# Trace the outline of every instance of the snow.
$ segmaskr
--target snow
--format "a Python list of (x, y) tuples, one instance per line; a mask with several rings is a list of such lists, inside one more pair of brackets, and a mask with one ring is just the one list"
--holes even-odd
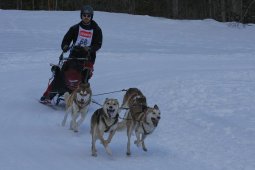
[[(57, 63), (61, 52), (60, 45), (64, 35), (71, 25), (79, 22), (79, 11), (67, 12), (0, 10), (0, 35), (1, 39), (0, 52), (0, 88), (1, 92), (0, 103), (0, 169), (7, 170), (54, 170), (87, 169), (91, 170), (108, 169), (138, 170), (142, 169), (161, 170), (255, 170), (255, 35), (255, 24), (244, 28), (229, 27), (227, 23), (220, 23), (213, 20), (175, 20), (153, 17), (101, 12), (96, 11), (94, 17), (103, 30), (104, 40), (102, 49), (98, 52), (93, 79), (90, 82), (94, 94), (126, 89), (130, 87), (138, 87), (146, 96), (150, 106), (157, 104), (161, 111), (162, 117), (156, 130), (145, 141), (148, 151), (144, 151), (133, 144), (134, 136), (132, 136), (131, 157), (126, 156), (127, 137), (125, 132), (117, 132), (110, 144), (113, 156), (108, 156), (101, 144), (97, 141), (98, 157), (91, 157), (90, 117), (99, 106), (95, 104), (91, 105), (86, 119), (78, 133), (74, 133), (68, 129), (68, 126), (62, 127), (61, 122), (64, 116), (64, 109), (55, 110), (37, 103), (47, 85), (48, 79), (51, 75), (49, 63)], [(101, 104), (106, 97), (111, 98), (117, 98), (121, 103), (124, 92), (117, 92), (112, 94), (92, 97)]]

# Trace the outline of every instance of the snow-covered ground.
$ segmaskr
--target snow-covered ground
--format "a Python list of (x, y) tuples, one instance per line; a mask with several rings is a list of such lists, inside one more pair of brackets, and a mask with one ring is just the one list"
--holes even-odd
[[(114, 156), (107, 155), (101, 144), (97, 141), (98, 157), (91, 157), (91, 137), (89, 131), (91, 114), (100, 106), (92, 104), (87, 117), (79, 132), (75, 133), (60, 125), (64, 115), (64, 109), (55, 110), (39, 104), (38, 100), (47, 86), (48, 79), (51, 75), (49, 63), (57, 63), (61, 52), (60, 45), (64, 35), (71, 25), (79, 22), (79, 11), (71, 12), (61, 12), (0, 10), (0, 85), (0, 170), (68, 170), (72, 169), (107, 170), (117, 169), (126, 170), (156, 169), (167, 170), (255, 170), (255, 35), (255, 25), (239, 28), (230, 27), (225, 23), (220, 23), (213, 20), (173, 20), (153, 17), (101, 12), (95, 12), (94, 18), (102, 28), (104, 37), (103, 47), (98, 53), (94, 75), (90, 82), (94, 94), (136, 87), (140, 88), (147, 97), (149, 105), (158, 104), (161, 110), (162, 118), (157, 129), (145, 140), (149, 152), (144, 152), (133, 144), (131, 148), (132, 154), (129, 158), (125, 155), (127, 139), (125, 132), (118, 132), (110, 145)], [(102, 103), (107, 96), (122, 100), (123, 92), (93, 97), (97, 102)]]

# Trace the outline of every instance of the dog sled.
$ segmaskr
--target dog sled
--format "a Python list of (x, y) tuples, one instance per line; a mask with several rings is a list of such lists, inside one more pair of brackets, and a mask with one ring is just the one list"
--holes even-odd
[(54, 96), (55, 105), (59, 105), (60, 101), (64, 101), (63, 94), (66, 92), (72, 93), (81, 83), (88, 83), (89, 78), (92, 76), (93, 65), (90, 62), (90, 54), (86, 51), (85, 51), (83, 47), (79, 46), (74, 46), (69, 56), (70, 57), (64, 57), (64, 52), (62, 52), (59, 58), (59, 62), (56, 66), (56, 64), (50, 64), (51, 68), (52, 76), (49, 81), (49, 86), (53, 80), (57, 82), (54, 82), (54, 90), (49, 93), (54, 93), (55, 97)]

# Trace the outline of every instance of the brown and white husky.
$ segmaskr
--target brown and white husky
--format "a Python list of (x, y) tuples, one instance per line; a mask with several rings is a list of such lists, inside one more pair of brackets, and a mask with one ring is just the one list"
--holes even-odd
[(136, 139), (134, 143), (138, 146), (142, 146), (143, 150), (147, 152), (147, 149), (144, 142), (145, 138), (154, 131), (158, 124), (161, 117), (159, 108), (156, 104), (152, 107), (147, 106), (147, 103), (146, 98), (140, 90), (136, 88), (129, 88), (123, 98), (122, 108), (127, 108), (127, 111), (125, 115), (125, 120), (121, 122), (118, 123), (118, 130), (123, 129), (125, 126), (127, 129), (127, 135), (128, 139), (127, 146), (127, 150), (126, 154), (129, 155), (131, 154), (130, 147), (130, 141), (132, 132), (135, 131), (136, 137)]

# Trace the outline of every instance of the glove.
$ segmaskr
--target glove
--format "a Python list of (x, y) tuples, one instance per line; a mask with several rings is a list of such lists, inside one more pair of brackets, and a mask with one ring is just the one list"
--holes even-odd
[(66, 44), (63, 48), (63, 51), (64, 53), (68, 51), (69, 50), (69, 46), (67, 45)]
[(51, 72), (55, 74), (59, 73), (60, 69), (59, 66), (55, 65), (54, 64), (51, 68)]
[(63, 53), (62, 53), (59, 58), (60, 61), (63, 60)]

